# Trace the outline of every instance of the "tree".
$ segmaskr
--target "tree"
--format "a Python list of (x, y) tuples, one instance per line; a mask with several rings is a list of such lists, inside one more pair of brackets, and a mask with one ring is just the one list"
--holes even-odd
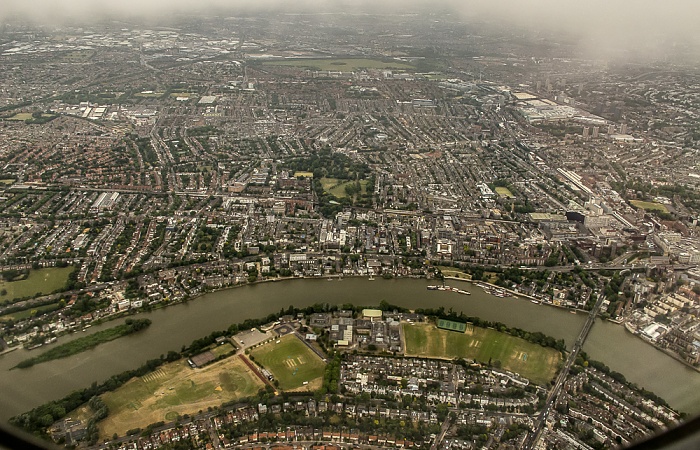
[(46, 414), (42, 416), (41, 416), (38, 421), (39, 424), (44, 427), (48, 427), (52, 424), (54, 420), (52, 415), (50, 414)]

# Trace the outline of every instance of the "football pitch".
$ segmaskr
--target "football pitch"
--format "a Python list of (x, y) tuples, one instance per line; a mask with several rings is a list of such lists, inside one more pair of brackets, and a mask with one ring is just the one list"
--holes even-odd
[(123, 436), (128, 430), (159, 421), (168, 421), (186, 413), (190, 414), (231, 401), (254, 395), (264, 385), (239, 358), (231, 357), (199, 369), (191, 369), (185, 359), (164, 365), (157, 370), (142, 377), (134, 378), (113, 392), (105, 393), (102, 397), (109, 409), (109, 416), (99, 423), (100, 435), (106, 437), (116, 433)]
[(274, 376), (279, 383), (279, 388), (283, 390), (314, 390), (320, 387), (326, 363), (294, 335), (286, 335), (277, 342), (273, 341), (251, 351), (251, 356)]
[(561, 361), (561, 354), (556, 350), (540, 346), (495, 330), (476, 327), (468, 325), (466, 333), (461, 333), (439, 329), (433, 323), (428, 324), (403, 324), (403, 331), (405, 339), (407, 356), (413, 356), (454, 359), (458, 358), (473, 359), (482, 363), (500, 361), (502, 368), (519, 374), (538, 384), (546, 384), (554, 377)]

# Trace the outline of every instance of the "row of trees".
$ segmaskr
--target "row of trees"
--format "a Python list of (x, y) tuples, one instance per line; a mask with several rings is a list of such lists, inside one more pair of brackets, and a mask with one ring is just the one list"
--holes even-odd
[(331, 394), (337, 394), (339, 390), (340, 371), (341, 361), (341, 356), (336, 353), (328, 362), (324, 373), (322, 386), (320, 390), (320, 395)]
[(99, 431), (97, 427), (97, 423), (107, 417), (109, 412), (108, 406), (105, 403), (99, 396), (94, 396), (89, 400), (88, 405), (92, 411), (92, 415), (88, 421), (86, 429), (86, 434), (85, 439), (89, 445), (93, 445), (97, 443), (99, 436)]

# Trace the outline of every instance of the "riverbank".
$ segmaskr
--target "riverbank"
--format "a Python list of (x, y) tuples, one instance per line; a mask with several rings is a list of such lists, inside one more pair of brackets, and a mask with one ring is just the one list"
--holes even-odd
[[(164, 310), (182, 304), (187, 304), (209, 295), (231, 291), (238, 289), (292, 281), (309, 281), (330, 280), (335, 281), (367, 279), (368, 274), (334, 274), (325, 276), (311, 277), (279, 277), (260, 279), (253, 282), (247, 282), (209, 289), (169, 301), (150, 304), (138, 309), (132, 309), (104, 315), (90, 322), (60, 334), (74, 333), (84, 326), (94, 326), (121, 318), (159, 310)], [(466, 273), (464, 277), (456, 276), (445, 276), (443, 280), (450, 280), (469, 283), (480, 288), (487, 294), (503, 298), (514, 297), (528, 300), (534, 304), (552, 306), (556, 309), (565, 311), (575, 314), (579, 312), (587, 315), (589, 311), (555, 304), (521, 292), (481, 280), (473, 280)], [(642, 338), (641, 342), (647, 343), (660, 350), (687, 366), (697, 371), (699, 370), (673, 354)], [(412, 279), (419, 279), (432, 280), (428, 276), (414, 277), (404, 277), (398, 276), (393, 279), (398, 281)], [(17, 346), (5, 351), (7, 352), (20, 348)], [(608, 320), (619, 325), (623, 322)], [(369, 280), (375, 280), (371, 276)], [(636, 338), (642, 337), (636, 334)]]
[[(487, 282), (480, 280), (470, 280), (454, 277), (445, 277), (445, 279), (457, 280), (458, 281), (468, 282), (484, 290), (488, 293), (492, 295), (488, 290), (484, 289), (480, 284), (487, 286), (491, 289), (502, 291), (516, 297), (527, 299), (536, 304), (547, 306), (549, 306), (576, 313), (580, 312), (588, 315), (589, 311), (577, 308), (572, 308), (565, 306), (557, 305), (553, 303), (546, 302), (536, 297), (528, 295), (518, 291), (506, 288)], [(614, 323), (622, 323), (620, 322), (613, 322)]]
[(10, 353), (19, 349), (21, 347), (17, 346), (12, 346), (14, 347), (9, 347), (0, 352), (0, 356)]
[[(630, 329), (624, 321), (611, 319), (603, 319), (599, 316), (598, 318), (619, 326), (625, 329), (626, 332), (631, 334), (636, 338), (660, 351), (693, 370), (700, 373), (700, 368), (691, 364), (682, 358), (679, 355), (660, 346), (656, 343), (646, 338), (639, 333), (636, 333)], [(590, 314), (590, 311), (562, 306), (547, 302), (544, 302), (534, 297), (489, 283), (481, 281), (472, 281), (472, 284), (478, 285), (481, 284), (487, 285), (495, 289), (499, 289), (517, 296), (530, 299), (542, 305), (550, 306), (577, 313), (580, 312), (586, 314)]]
[[(265, 281), (251, 285), (241, 285), (197, 295), (197, 301), (190, 301), (136, 314), (133, 318), (149, 318), (154, 322), (146, 331), (103, 344), (97, 349), (81, 355), (51, 361), (34, 368), (11, 371), (7, 370), (32, 353), (22, 349), (0, 357), (0, 387), (3, 397), (0, 420), (23, 412), (96, 382), (101, 382), (115, 374), (132, 369), (147, 360), (180, 348), (213, 331), (226, 330), (232, 324), (277, 313), (288, 306), (307, 307), (316, 304), (339, 306), (346, 304), (378, 305), (382, 300), (410, 310), (441, 307), (527, 331), (540, 332), (572, 344), (585, 320), (584, 314), (571, 314), (561, 308), (543, 308), (530, 302), (500, 299), (487, 294), (481, 289), (475, 289), (467, 296), (427, 290), (426, 286), (436, 281), (403, 277), (385, 281), (381, 276), (370, 282), (366, 276), (344, 278), (342, 282), (329, 282), (321, 278), (289, 278), (271, 282)], [(591, 358), (606, 363), (611, 369), (626, 375), (628, 379), (666, 399), (673, 408), (688, 412), (700, 413), (700, 375), (645, 342), (604, 321), (596, 321), (584, 349)], [(89, 329), (86, 333), (93, 333), (111, 326), (106, 323)]]
[[(314, 277), (281, 277), (269, 278), (227, 286), (199, 293), (193, 296), (184, 298), (174, 302), (154, 305), (152, 309), (165, 309), (172, 306), (193, 301), (211, 294), (219, 293), (241, 288), (289, 281), (316, 281), (325, 280), (338, 281), (358, 279), (367, 279), (367, 274), (333, 274), (333, 275)], [(507, 288), (481, 280), (474, 280), (466, 277), (444, 276), (444, 280), (450, 280), (469, 283), (482, 289), (489, 295), (494, 295), (479, 284), (482, 284), (492, 289), (496, 289), (515, 297), (528, 300), (534, 304), (553, 307), (558, 310), (566, 311), (575, 314), (579, 313), (590, 314), (587, 310), (559, 305), (544, 301), (536, 297), (528, 295), (519, 291)], [(688, 363), (675, 354), (663, 348), (635, 333), (631, 333), (638, 339), (663, 352), (677, 361), (699, 373), (700, 369)], [(412, 277), (395, 277), (394, 280), (420, 279), (431, 280), (428, 276)], [(624, 322), (608, 319), (605, 321), (624, 327)], [(116, 317), (109, 317), (108, 321), (124, 315), (120, 315)], [(374, 278), (370, 276), (369, 280), (374, 281)]]
[(628, 323), (622, 322), (612, 322), (622, 324), (626, 332), (634, 336), (644, 342), (650, 345), (660, 351), (671, 357), (677, 361), (683, 364), (687, 367), (699, 373), (700, 373), (700, 367), (695, 366), (683, 359), (679, 355), (660, 346), (656, 343), (650, 339), (646, 338), (639, 333), (632, 330)]

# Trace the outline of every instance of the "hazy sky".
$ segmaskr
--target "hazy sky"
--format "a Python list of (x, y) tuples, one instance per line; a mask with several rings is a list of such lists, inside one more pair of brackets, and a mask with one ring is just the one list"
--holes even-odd
[(537, 30), (553, 31), (564, 30), (582, 39), (593, 50), (598, 46), (618, 45), (627, 48), (660, 50), (665, 47), (690, 44), (700, 48), (700, 28), (697, 24), (700, 13), (700, 0), (290, 0), (286, 1), (278, 0), (0, 0), (0, 21), (6, 22), (14, 17), (21, 16), (44, 22), (53, 23), (69, 18), (73, 21), (89, 20), (107, 15), (120, 18), (141, 17), (156, 20), (177, 13), (196, 12), (213, 8), (228, 9), (234, 14), (236, 9), (297, 9), (306, 11), (355, 10), (386, 12), (407, 10), (413, 5), (433, 7), (437, 5), (450, 7), (466, 18), (482, 19), (499, 26), (519, 25)]

